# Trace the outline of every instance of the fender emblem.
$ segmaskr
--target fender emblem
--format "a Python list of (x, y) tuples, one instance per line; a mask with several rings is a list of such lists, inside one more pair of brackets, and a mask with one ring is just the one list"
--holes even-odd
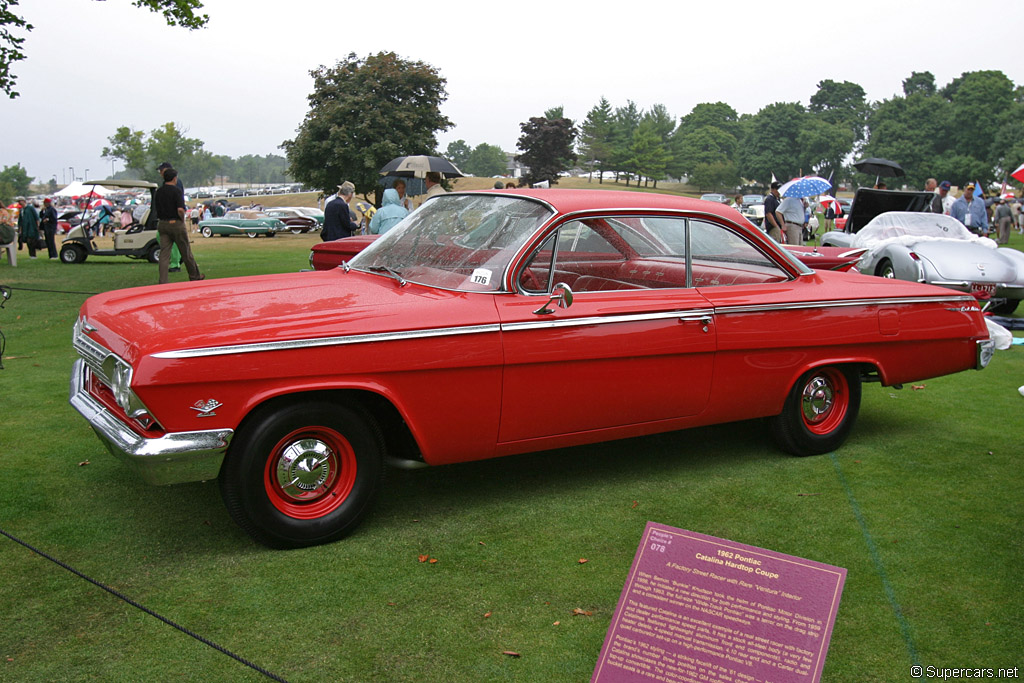
[(197, 417), (207, 417), (216, 415), (215, 410), (223, 404), (215, 399), (211, 399), (207, 401), (198, 400), (190, 409), (197, 411)]

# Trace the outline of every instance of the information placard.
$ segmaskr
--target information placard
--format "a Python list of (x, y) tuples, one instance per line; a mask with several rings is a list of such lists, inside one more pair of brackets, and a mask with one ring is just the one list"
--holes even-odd
[(802, 683), (819, 682), (846, 575), (845, 569), (660, 524), (648, 522), (610, 626), (592, 678), (594, 683), (663, 681), (669, 683)]

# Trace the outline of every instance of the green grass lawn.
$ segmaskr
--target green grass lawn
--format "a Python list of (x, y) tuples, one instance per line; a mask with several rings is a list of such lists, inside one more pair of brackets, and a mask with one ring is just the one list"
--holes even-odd
[[(72, 323), (86, 292), (157, 283), (156, 265), (126, 259), (92, 258), (77, 267), (22, 257), (16, 270), (0, 263), (0, 283), (18, 288), (0, 315), (7, 346), (0, 378), (0, 527), (165, 616), (289, 681), (588, 681), (646, 521), (650, 520), (843, 567), (848, 574), (823, 681), (907, 681), (912, 663), (942, 667), (1024, 667), (1024, 573), (1022, 431), (1024, 348), (998, 352), (990, 367), (895, 390), (866, 384), (860, 419), (848, 444), (832, 455), (794, 459), (775, 450), (760, 420), (450, 467), (390, 472), (379, 505), (353, 537), (328, 546), (285, 552), (257, 547), (228, 517), (214, 482), (157, 488), (145, 485), (104, 450), (83, 419), (67, 403)], [(265, 681), (261, 675), (0, 536), (0, 681)], [(301, 270), (318, 236), (281, 235), (272, 239), (196, 238), (195, 253), (210, 278)]]

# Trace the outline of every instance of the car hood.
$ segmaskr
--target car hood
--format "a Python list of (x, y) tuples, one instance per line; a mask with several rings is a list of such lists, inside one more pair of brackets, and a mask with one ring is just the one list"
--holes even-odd
[(382, 275), (336, 270), (234, 278), (118, 290), (89, 298), (81, 311), (95, 331), (89, 336), (130, 362), (151, 354), (192, 349), (389, 332), (486, 324), (497, 321), (496, 309), (491, 294), (454, 292), (409, 283), (403, 287), (395, 280)]
[(987, 247), (982, 244), (955, 240), (935, 240), (919, 242), (913, 245), (913, 251), (928, 262), (939, 277), (945, 280), (976, 282), (1014, 282), (1017, 278), (1017, 267), (995, 249)]

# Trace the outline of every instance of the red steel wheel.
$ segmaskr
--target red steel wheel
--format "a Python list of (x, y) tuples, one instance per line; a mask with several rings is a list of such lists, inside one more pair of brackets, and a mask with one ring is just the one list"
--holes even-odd
[(356, 480), (357, 462), (354, 451), (348, 441), (333, 428), (298, 429), (284, 437), (275, 447), (266, 462), (264, 483), (268, 497), (275, 507), (286, 515), (299, 519), (314, 519), (326, 515), (339, 507), (348, 497)]
[(284, 398), (256, 411), (246, 419), (231, 443), (219, 476), (221, 494), (231, 517), (257, 541), (275, 548), (295, 548), (331, 542), (351, 533), (367, 514), (380, 488), (384, 471), (383, 461), (384, 443), (377, 421), (358, 406), (340, 402), (300, 400), (290, 403)]
[(771, 420), (771, 428), (774, 438), (781, 449), (794, 455), (803, 456), (823, 454), (839, 448), (847, 438), (858, 416), (861, 397), (861, 383), (857, 368), (853, 366), (824, 366), (807, 371), (792, 387), (785, 401), (782, 412)]

